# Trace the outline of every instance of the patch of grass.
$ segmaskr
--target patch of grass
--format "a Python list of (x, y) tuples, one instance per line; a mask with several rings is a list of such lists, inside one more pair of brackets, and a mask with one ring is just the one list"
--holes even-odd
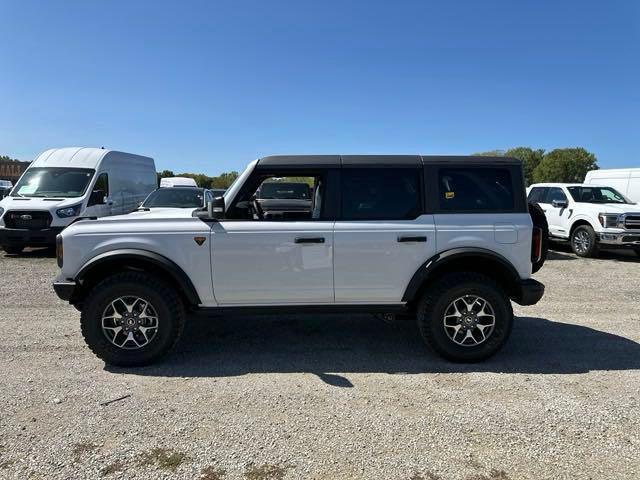
[(288, 469), (293, 467), (288, 465), (283, 466), (264, 464), (260, 466), (251, 465), (245, 470), (244, 477), (248, 480), (283, 480)]
[(119, 460), (117, 460), (113, 462), (104, 467), (101, 471), (102, 475), (105, 476), (118, 472), (121, 472), (125, 470), (125, 465)]
[(226, 474), (226, 470), (222, 469), (217, 469), (212, 466), (209, 466), (202, 469), (200, 479), (203, 480), (222, 480)]
[(97, 446), (90, 442), (81, 442), (75, 444), (73, 448), (72, 453), (75, 462), (79, 462), (84, 455), (92, 452), (96, 450)]
[(157, 465), (160, 469), (174, 471), (183, 463), (187, 460), (187, 456), (183, 453), (172, 449), (162, 448), (157, 447), (147, 452), (143, 452), (140, 456), (139, 462), (140, 466)]

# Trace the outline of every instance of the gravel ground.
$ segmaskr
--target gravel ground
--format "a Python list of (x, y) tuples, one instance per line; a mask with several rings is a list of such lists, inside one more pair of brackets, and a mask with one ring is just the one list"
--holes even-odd
[(487, 363), (465, 366), (449, 364), (425, 350), (412, 321), (388, 325), (369, 316), (192, 318), (177, 351), (157, 366), (130, 370), (107, 368), (86, 349), (79, 331), (79, 313), (54, 296), (50, 283), (56, 272), (55, 260), (35, 251), (20, 257), (0, 256), (0, 478), (183, 478), (267, 480), (294, 479), (484, 480), (640, 478), (640, 261), (632, 255), (614, 254), (588, 261), (558, 250), (536, 277), (547, 285), (547, 295), (536, 307), (515, 307), (517, 317), (511, 340), (503, 351)]

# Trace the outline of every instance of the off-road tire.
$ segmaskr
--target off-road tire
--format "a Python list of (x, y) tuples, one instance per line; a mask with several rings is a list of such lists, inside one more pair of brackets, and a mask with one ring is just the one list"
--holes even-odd
[(536, 203), (528, 203), (529, 212), (534, 226), (542, 230), (542, 248), (541, 257), (539, 261), (532, 263), (532, 273), (535, 273), (541, 269), (544, 264), (548, 254), (549, 244), (549, 230), (546, 216), (542, 208)]
[[(83, 303), (84, 307), (81, 314), (81, 328), (84, 339), (92, 352), (106, 363), (115, 366), (130, 367), (147, 365), (155, 362), (172, 349), (179, 339), (184, 328), (185, 316), (184, 306), (175, 290), (154, 276), (141, 272), (123, 272), (108, 277), (93, 288)], [(111, 343), (102, 330), (102, 316), (108, 304), (117, 298), (124, 296), (137, 296), (149, 300), (158, 315), (158, 330), (154, 338), (144, 347), (134, 350), (126, 350), (118, 347)]]
[(2, 249), (8, 254), (14, 255), (18, 255), (22, 253), (25, 247), (20, 245), (16, 246), (14, 245), (10, 245), (12, 246), (2, 246)]
[[(585, 258), (593, 258), (598, 256), (599, 252), (596, 233), (590, 225), (580, 225), (571, 232), (570, 240), (571, 248), (576, 255)], [(576, 244), (577, 236), (583, 231), (588, 237), (590, 242), (588, 248), (585, 250), (580, 249)]]
[[(512, 330), (513, 318), (513, 312), (511, 304), (503, 289), (492, 279), (484, 275), (475, 273), (453, 273), (445, 276), (436, 283), (429, 287), (422, 297), (417, 309), (418, 326), (424, 341), (431, 349), (446, 359), (456, 362), (466, 362), (470, 363), (484, 360), (492, 356), (505, 344)], [(462, 346), (457, 344), (447, 336), (443, 322), (446, 309), (452, 301), (464, 295), (477, 295), (487, 300), (493, 308), (495, 315), (495, 323), (494, 330), (484, 342), (474, 346)]]

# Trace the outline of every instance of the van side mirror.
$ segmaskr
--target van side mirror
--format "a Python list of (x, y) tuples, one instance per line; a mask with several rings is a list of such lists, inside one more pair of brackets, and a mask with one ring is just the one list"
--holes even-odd
[(568, 205), (568, 201), (566, 200), (553, 200), (552, 202), (552, 206), (555, 208), (566, 208)]
[(87, 206), (98, 205), (102, 205), (106, 203), (105, 198), (105, 191), (103, 190), (93, 190), (89, 198), (89, 200)]

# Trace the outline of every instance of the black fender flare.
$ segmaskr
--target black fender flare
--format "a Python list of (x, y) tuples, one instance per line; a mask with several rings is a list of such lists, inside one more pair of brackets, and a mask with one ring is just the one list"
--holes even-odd
[(79, 271), (74, 280), (80, 283), (90, 272), (95, 272), (97, 268), (104, 267), (115, 261), (137, 260), (150, 264), (166, 273), (179, 285), (189, 303), (193, 305), (198, 305), (201, 303), (200, 298), (191, 280), (181, 267), (171, 260), (157, 253), (146, 250), (138, 249), (117, 249), (102, 253), (92, 258), (85, 263)]
[(416, 299), (416, 296), (425, 282), (431, 279), (432, 273), (436, 270), (452, 262), (467, 258), (479, 258), (497, 263), (504, 271), (508, 273), (509, 281), (513, 283), (514, 290), (518, 287), (521, 281), (519, 274), (512, 264), (503, 256), (490, 250), (477, 247), (463, 247), (459, 248), (455, 248), (438, 253), (422, 264), (420, 268), (416, 271), (408, 284), (402, 299), (403, 302), (411, 302)]

